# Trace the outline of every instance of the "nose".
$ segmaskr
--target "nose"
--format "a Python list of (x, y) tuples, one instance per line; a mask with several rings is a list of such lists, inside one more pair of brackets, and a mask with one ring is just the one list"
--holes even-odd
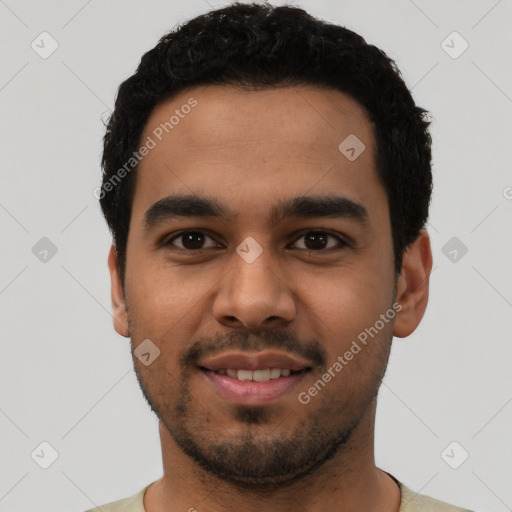
[(221, 282), (213, 306), (213, 314), (217, 321), (223, 325), (230, 327), (243, 327), (250, 330), (266, 326), (267, 327), (282, 328), (292, 322), (296, 314), (296, 308), (292, 292), (282, 276), (278, 266), (269, 251), (264, 250), (256, 260), (249, 263), (236, 253), (233, 256), (232, 266)]

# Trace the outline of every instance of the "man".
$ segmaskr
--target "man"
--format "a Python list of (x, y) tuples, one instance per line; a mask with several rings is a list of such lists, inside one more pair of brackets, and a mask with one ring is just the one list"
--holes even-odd
[(98, 196), (114, 240), (109, 256), (115, 330), (131, 340), (134, 366), (143, 394), (159, 419), (164, 475), (132, 497), (100, 508), (104, 511), (150, 512), (255, 510), (290, 511), (459, 511), (463, 510), (411, 491), (395, 477), (375, 467), (374, 430), (378, 389), (385, 373), (393, 336), (406, 337), (416, 329), (427, 306), (432, 257), (426, 223), (432, 187), (430, 138), (426, 111), (416, 106), (392, 60), (352, 31), (314, 19), (300, 8), (235, 4), (198, 17), (163, 37), (155, 48), (144, 55), (136, 73), (121, 85), (104, 141), (103, 183)]

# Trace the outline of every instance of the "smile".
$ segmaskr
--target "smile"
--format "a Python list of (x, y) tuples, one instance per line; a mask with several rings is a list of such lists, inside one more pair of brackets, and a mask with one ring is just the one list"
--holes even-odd
[(312, 368), (312, 363), (302, 358), (282, 352), (261, 352), (257, 353), (237, 352), (230, 352), (206, 359), (200, 362), (199, 368), (209, 383), (220, 397), (232, 403), (250, 405), (264, 405), (283, 397), (292, 391)]
[(243, 381), (247, 381), (264, 382), (282, 377), (288, 377), (291, 373), (291, 369), (269, 368), (268, 369), (254, 370), (255, 371), (240, 369), (220, 369), (215, 372), (221, 375), (228, 375), (229, 377)]

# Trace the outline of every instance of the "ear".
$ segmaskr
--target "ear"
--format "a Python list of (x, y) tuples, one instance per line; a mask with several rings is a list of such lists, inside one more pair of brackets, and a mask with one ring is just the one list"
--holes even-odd
[(117, 252), (114, 244), (112, 244), (108, 258), (108, 263), (111, 279), (111, 296), (113, 317), (114, 329), (122, 336), (129, 337), (128, 315), (125, 302), (122, 283), (117, 262)]
[(415, 241), (408, 246), (404, 254), (401, 272), (398, 278), (396, 302), (403, 308), (397, 313), (395, 321), (393, 335), (401, 338), (409, 336), (417, 327), (424, 315), (428, 303), (429, 287), (429, 280), (433, 262), (430, 243), (430, 238), (426, 230), (422, 229)]

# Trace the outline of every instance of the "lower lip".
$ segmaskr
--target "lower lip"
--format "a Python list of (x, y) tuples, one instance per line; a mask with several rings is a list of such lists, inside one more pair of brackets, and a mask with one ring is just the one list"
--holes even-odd
[(214, 386), (220, 395), (224, 398), (235, 403), (249, 405), (264, 405), (280, 398), (289, 393), (303, 378), (307, 372), (305, 371), (293, 374), (287, 377), (281, 377), (263, 382), (247, 381), (243, 381), (236, 379), (207, 370), (202, 370), (203, 373)]

